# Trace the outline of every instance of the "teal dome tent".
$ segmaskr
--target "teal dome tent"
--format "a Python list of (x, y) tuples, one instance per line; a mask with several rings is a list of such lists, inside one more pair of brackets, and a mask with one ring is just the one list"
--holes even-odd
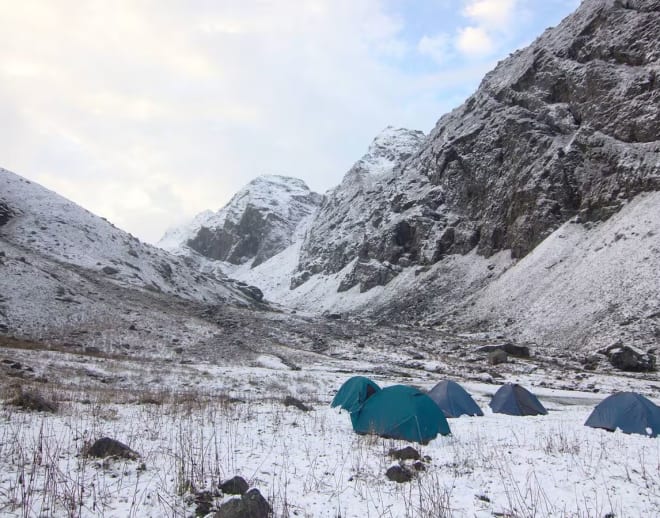
[(433, 439), (439, 434), (444, 435), (450, 434), (449, 426), (445, 417), (440, 409), (429, 396), (414, 388), (401, 385), (395, 385), (383, 389), (370, 397), (358, 411), (351, 414), (351, 418), (354, 430), (359, 434), (372, 433), (388, 438), (401, 439), (424, 444)]
[(332, 407), (339, 407), (346, 410), (350, 413), (359, 410), (369, 397), (381, 390), (377, 384), (368, 378), (361, 376), (354, 376), (349, 379), (340, 387), (331, 404)]

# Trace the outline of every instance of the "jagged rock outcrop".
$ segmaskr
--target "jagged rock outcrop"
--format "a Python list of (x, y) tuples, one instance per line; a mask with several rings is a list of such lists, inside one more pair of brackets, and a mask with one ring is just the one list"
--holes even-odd
[(372, 208), (369, 203), (385, 180), (418, 150), (425, 137), (420, 131), (389, 127), (379, 134), (370, 145), (366, 153), (348, 172), (339, 186), (328, 193), (307, 233), (301, 250), (298, 273), (291, 283), (294, 288), (316, 273), (334, 273), (342, 269), (356, 257), (367, 261), (357, 262), (352, 272), (344, 281), (341, 289), (348, 289), (357, 283), (363, 286), (384, 284), (391, 276), (382, 274), (387, 267), (381, 268), (373, 275), (366, 275), (371, 268), (367, 265), (371, 247), (379, 249), (378, 258), (387, 257), (394, 265), (407, 253), (412, 237), (408, 234), (409, 229), (405, 224), (392, 228), (382, 240), (370, 241), (370, 236), (376, 234), (383, 220), (387, 215), (377, 208)]
[(274, 175), (269, 175), (256, 178), (234, 196), (227, 205), (215, 213), (207, 211), (199, 215), (189, 224), (184, 227), (169, 230), (158, 245), (173, 252), (179, 252), (182, 247), (187, 247), (208, 258), (224, 261), (234, 264), (242, 264), (252, 260), (252, 266), (256, 266), (280, 252), (290, 245), (295, 237), (298, 226), (312, 215), (322, 200), (322, 196), (311, 191), (302, 180)]
[(231, 275), (262, 288), (267, 299), (298, 309), (371, 316), (382, 322), (414, 322), (456, 330), (490, 331), (531, 344), (595, 349), (618, 338), (641, 350), (648, 350), (658, 339), (660, 248), (656, 245), (660, 229), (660, 46), (660, 1), (585, 0), (577, 11), (525, 49), (515, 52), (487, 74), (478, 90), (460, 107), (441, 118), (428, 137), (416, 131), (388, 128), (376, 139), (365, 156), (348, 172), (340, 186), (327, 193), (315, 216), (300, 222), (296, 234), (305, 238), (256, 268), (237, 268)]
[(4, 225), (14, 216), (14, 212), (8, 204), (1, 199), (0, 200), (0, 227)]
[[(509, 248), (514, 258), (523, 257), (568, 219), (583, 222), (605, 220), (636, 194), (660, 189), (660, 83), (657, 78), (660, 68), (660, 17), (658, 0), (642, 1), (584, 0), (580, 8), (557, 27), (547, 31), (530, 46), (511, 55), (486, 76), (476, 93), (457, 109), (441, 118), (427, 139), (414, 142), (422, 147), (408, 158), (403, 154), (394, 169), (374, 177), (350, 172), (342, 184), (328, 196), (303, 245), (294, 288), (316, 273), (335, 273), (355, 259), (358, 269), (367, 263), (385, 283), (388, 279), (372, 262), (391, 265), (432, 264), (449, 254), (464, 254), (474, 248), (484, 257)], [(342, 288), (361, 277), (354, 272), (349, 272)]]

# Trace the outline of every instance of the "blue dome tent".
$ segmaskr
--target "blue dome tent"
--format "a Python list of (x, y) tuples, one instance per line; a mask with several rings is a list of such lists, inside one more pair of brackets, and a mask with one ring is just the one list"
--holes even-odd
[(433, 439), (439, 434), (448, 435), (450, 431), (446, 418), (440, 409), (429, 396), (414, 388), (401, 385), (395, 385), (383, 389), (371, 396), (358, 411), (351, 414), (351, 418), (354, 430), (359, 434), (374, 433), (383, 437), (418, 442), (424, 444)]
[(469, 393), (460, 385), (453, 381), (446, 380), (438, 383), (429, 391), (428, 395), (439, 407), (447, 418), (461, 417), (461, 415), (476, 416), (483, 416), (483, 412), (475, 402)]
[(494, 413), (500, 413), (517, 416), (546, 415), (547, 411), (534, 394), (517, 384), (506, 383), (494, 395), (489, 405)]
[(381, 390), (378, 385), (367, 377), (359, 376), (354, 376), (349, 379), (340, 387), (331, 404), (331, 407), (339, 407), (346, 410), (350, 413), (359, 410), (369, 397)]
[(657, 437), (660, 433), (660, 408), (645, 397), (633, 392), (622, 392), (611, 395), (598, 404), (584, 424), (594, 428), (601, 428), (611, 431), (619, 429), (626, 433), (632, 433)]

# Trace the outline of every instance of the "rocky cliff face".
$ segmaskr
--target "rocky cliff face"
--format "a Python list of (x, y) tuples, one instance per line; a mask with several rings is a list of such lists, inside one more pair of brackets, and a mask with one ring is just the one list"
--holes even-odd
[[(364, 247), (369, 236), (376, 234), (382, 223), (389, 216), (373, 200), (382, 190), (382, 184), (397, 174), (401, 165), (419, 150), (425, 136), (421, 131), (389, 127), (376, 136), (365, 154), (348, 172), (339, 186), (327, 193), (325, 199), (307, 232), (301, 250), (298, 271), (291, 284), (293, 288), (305, 282), (311, 275), (319, 273), (333, 273), (342, 269), (357, 256), (368, 258), (370, 252)], [(405, 253), (406, 229), (400, 228), (383, 237), (378, 246), (389, 251), (379, 254), (395, 265)], [(394, 273), (390, 272), (392, 265), (373, 264), (380, 273), (382, 284)], [(355, 283), (347, 279), (341, 289), (348, 289), (359, 282), (360, 271), (354, 273)]]
[[(620, 339), (647, 349), (658, 342), (660, 307), (657, 288), (660, 277), (660, 203), (660, 45), (660, 0), (585, 0), (576, 12), (538, 38), (532, 45), (511, 55), (486, 76), (477, 91), (463, 105), (441, 118), (429, 136), (409, 130), (386, 128), (335, 189), (326, 194), (315, 215), (300, 220), (296, 234), (303, 238), (255, 268), (236, 269), (236, 278), (263, 287), (268, 299), (300, 309), (367, 315), (386, 322), (414, 322), (458, 330), (497, 331), (516, 338), (565, 347), (599, 347)], [(292, 242), (285, 239), (275, 251)]]
[(547, 31), (529, 47), (510, 56), (485, 77), (477, 92), (458, 108), (440, 119), (432, 133), (410, 157), (401, 154), (397, 166), (375, 177), (349, 172), (343, 184), (330, 194), (305, 240), (294, 287), (316, 273), (333, 273), (356, 261), (339, 288), (345, 290), (359, 282), (362, 290), (389, 282), (403, 266), (433, 264), (449, 254), (464, 254), (475, 247), (484, 257), (509, 248), (515, 258), (523, 257), (564, 222), (572, 218), (583, 222), (607, 219), (637, 193), (660, 189), (659, 162), (660, 142), (660, 84), (657, 78), (660, 68), (660, 1), (585, 0), (580, 8), (557, 27)]
[(251, 260), (252, 266), (256, 266), (288, 247), (293, 241), (297, 227), (312, 215), (322, 200), (322, 196), (311, 191), (302, 180), (280, 176), (270, 175), (256, 178), (235, 195), (227, 205), (215, 213), (208, 211), (200, 214), (189, 224), (184, 227), (170, 230), (159, 243), (160, 246), (171, 251), (178, 252), (187, 247), (208, 258), (224, 261), (234, 264), (243, 264)]

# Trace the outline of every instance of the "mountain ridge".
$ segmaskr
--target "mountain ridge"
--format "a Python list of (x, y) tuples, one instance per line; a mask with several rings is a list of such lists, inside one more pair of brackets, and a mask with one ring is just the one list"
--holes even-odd
[[(660, 93), (655, 78), (660, 68), (660, 54), (655, 39), (660, 29), (660, 2), (585, 0), (578, 10), (527, 47), (512, 54), (485, 76), (478, 90), (461, 106), (441, 117), (428, 137), (412, 132), (405, 152), (392, 145), (388, 166), (373, 174), (368, 168), (379, 161), (362, 158), (348, 171), (340, 185), (328, 192), (300, 242), (254, 271), (235, 274), (243, 279), (268, 286), (267, 296), (293, 307), (305, 307), (313, 300), (321, 311), (352, 311), (404, 321), (434, 322), (438, 316), (473, 327), (483, 327), (484, 321), (503, 328), (506, 322), (516, 319), (516, 333), (523, 333), (525, 319), (518, 314), (514, 318), (477, 299), (503, 274), (516, 279), (516, 266), (547, 239), (556, 244), (566, 225), (584, 226), (583, 239), (612, 239), (607, 221), (625, 209), (644, 193), (660, 191)], [(646, 345), (654, 340), (653, 326), (646, 326), (635, 340)], [(658, 261), (653, 245), (639, 241), (652, 263)], [(565, 328), (558, 342), (565, 344), (577, 335)], [(655, 212), (651, 210), (649, 223), (640, 232), (654, 232)], [(651, 272), (646, 271), (640, 282), (656, 282)], [(587, 330), (596, 323), (592, 314), (584, 323)], [(586, 332), (579, 336), (584, 343), (593, 343)], [(563, 300), (562, 311), (570, 313), (569, 301)], [(452, 311), (464, 312), (465, 317), (452, 318)], [(388, 148), (372, 144), (365, 157), (375, 149)], [(438, 303), (453, 308), (449, 311), (438, 310)], [(501, 316), (492, 321), (486, 316), (493, 312)], [(542, 327), (536, 315), (534, 327)]]

